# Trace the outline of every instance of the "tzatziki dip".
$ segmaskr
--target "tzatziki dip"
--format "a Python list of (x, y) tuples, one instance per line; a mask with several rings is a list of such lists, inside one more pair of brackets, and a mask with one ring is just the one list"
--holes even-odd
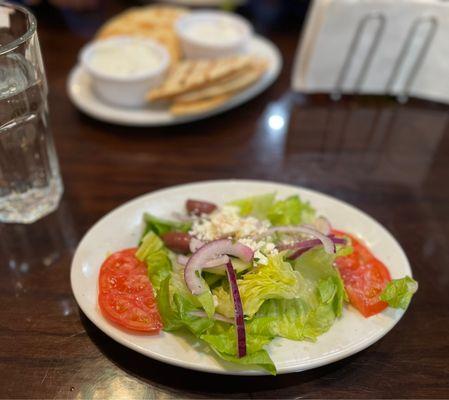
[(91, 53), (89, 62), (91, 67), (101, 73), (116, 77), (124, 78), (147, 73), (158, 68), (162, 62), (160, 53), (151, 46), (147, 45), (143, 40), (132, 40), (120, 42), (106, 41), (100, 45)]
[(186, 26), (185, 34), (195, 40), (210, 44), (226, 44), (233, 43), (241, 39), (243, 33), (239, 26), (232, 21), (222, 18), (223, 19), (209, 20), (199, 20)]

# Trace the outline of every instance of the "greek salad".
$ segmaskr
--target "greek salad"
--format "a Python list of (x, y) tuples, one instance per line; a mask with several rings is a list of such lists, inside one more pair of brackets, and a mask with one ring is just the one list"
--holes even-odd
[(328, 219), (317, 214), (312, 205), (296, 196), (277, 200), (275, 192), (238, 200), (221, 206), (202, 200), (187, 200), (185, 207), (169, 221), (150, 214), (144, 214), (144, 230), (137, 247), (118, 251), (107, 257), (100, 269), (98, 301), (100, 310), (109, 321), (125, 329), (142, 333), (157, 334), (162, 330), (169, 332), (188, 332), (207, 345), (220, 358), (252, 368), (256, 365), (276, 375), (276, 367), (265, 347), (276, 337), (299, 341), (314, 341), (331, 327), (345, 313), (345, 304), (351, 304), (366, 318), (381, 312), (387, 307), (406, 308), (417, 289), (417, 282), (408, 276), (392, 280), (387, 267), (375, 257), (366, 245), (353, 234), (334, 229)]

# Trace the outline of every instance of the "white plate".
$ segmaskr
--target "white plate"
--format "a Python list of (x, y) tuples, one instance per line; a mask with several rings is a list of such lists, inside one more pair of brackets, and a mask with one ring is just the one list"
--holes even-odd
[(131, 126), (151, 126), (174, 125), (202, 119), (218, 114), (233, 108), (253, 98), (268, 88), (276, 79), (281, 71), (282, 63), (282, 57), (277, 47), (271, 42), (260, 36), (255, 36), (248, 47), (248, 53), (259, 55), (268, 61), (268, 69), (261, 79), (247, 89), (232, 97), (229, 101), (214, 109), (203, 113), (176, 117), (170, 114), (166, 107), (160, 107), (148, 106), (136, 109), (119, 107), (109, 104), (98, 98), (92, 89), (89, 75), (77, 64), (70, 73), (67, 85), (67, 90), (70, 98), (77, 108), (94, 118), (107, 122)]
[[(133, 200), (111, 212), (94, 225), (79, 244), (72, 263), (71, 282), (75, 297), (82, 310), (96, 326), (116, 341), (140, 353), (163, 362), (191, 369), (222, 374), (249, 375), (265, 375), (264, 370), (248, 369), (218, 360), (192, 338), (164, 332), (157, 336), (136, 335), (122, 331), (105, 320), (97, 306), (97, 281), (100, 266), (108, 253), (136, 245), (142, 230), (142, 216), (145, 211), (161, 217), (171, 217), (172, 212), (183, 210), (185, 200), (193, 197), (221, 204), (242, 197), (276, 191), (280, 198), (298, 193), (304, 200), (309, 200), (319, 213), (329, 217), (335, 227), (355, 234), (365, 241), (377, 257), (388, 266), (394, 279), (411, 274), (410, 265), (400, 245), (386, 229), (366, 214), (348, 204), (326, 195), (300, 187), (261, 181), (225, 180), (187, 184), (150, 193)], [(403, 311), (390, 309), (367, 320), (351, 307), (346, 307), (342, 318), (337, 321), (328, 332), (319, 337), (315, 343), (275, 339), (267, 348), (277, 368), (279, 374), (305, 370), (331, 363), (365, 349), (386, 334), (402, 317)]]

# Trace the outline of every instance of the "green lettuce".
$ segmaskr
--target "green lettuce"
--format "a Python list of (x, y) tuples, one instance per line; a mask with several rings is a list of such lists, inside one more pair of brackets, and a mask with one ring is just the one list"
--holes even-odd
[(301, 291), (294, 299), (271, 299), (264, 302), (252, 320), (246, 324), (248, 334), (255, 334), (269, 336), (279, 336), (293, 340), (315, 340), (332, 326), (336, 318), (341, 317), (343, 305), (346, 297), (342, 280), (338, 272), (332, 265), (336, 255), (327, 254), (322, 248), (314, 248), (305, 253), (293, 263)]
[(216, 309), (217, 313), (221, 314), (229, 318), (234, 318), (234, 307), (233, 303), (229, 289), (229, 284), (224, 284), (221, 286), (219, 286), (213, 289), (213, 295), (216, 297), (217, 301)]
[(301, 289), (298, 278), (298, 274), (294, 271), (289, 263), (283, 260), (283, 254), (277, 254), (268, 257), (268, 261), (267, 265), (260, 264), (251, 271), (243, 275), (241, 279), (238, 279), (238, 285), (243, 306), (244, 314), (250, 318), (256, 313), (265, 300), (274, 298), (285, 299), (290, 299), (299, 296)]
[(144, 227), (143, 238), (147, 233), (151, 231), (155, 233), (155, 234), (159, 236), (170, 231), (175, 231), (186, 232), (190, 230), (191, 224), (190, 222), (186, 222), (172, 221), (156, 217), (146, 212), (144, 215), (145, 229)]
[[(212, 318), (215, 312), (215, 307), (213, 297), (211, 292), (209, 289), (197, 296), (198, 301), (199, 301), (209, 318)], [(208, 284), (204, 282), (206, 286)]]
[(296, 195), (287, 198), (287, 199), (278, 201), (273, 204), (270, 209), (267, 216), (270, 222), (274, 225), (297, 225), (303, 223), (307, 223), (311, 221), (315, 218), (315, 210), (311, 206), (309, 202), (304, 202)]
[(162, 241), (154, 232), (150, 231), (144, 236), (136, 253), (136, 257), (140, 260), (146, 263), (148, 270), (148, 274), (153, 287), (157, 293), (160, 288), (161, 282), (171, 275), (172, 265), (169, 254)]
[(186, 330), (208, 344), (218, 356), (225, 360), (239, 364), (245, 365), (260, 366), (273, 374), (277, 373), (275, 367), (267, 352), (262, 347), (269, 342), (273, 338), (255, 334), (251, 335), (247, 335), (247, 356), (240, 358), (237, 357), (237, 349), (236, 334), (234, 325), (192, 315), (191, 312), (199, 309), (198, 305), (193, 303), (190, 298), (180, 295), (176, 286), (172, 284), (171, 278), (167, 278), (161, 284), (159, 294), (157, 298), (159, 310), (164, 324), (164, 330), (169, 332)]
[(293, 263), (294, 269), (300, 273), (302, 277), (316, 285), (320, 298), (321, 303), (327, 304), (331, 304), (336, 316), (339, 317), (342, 313), (344, 301), (349, 301), (344, 288), (344, 284), (338, 271), (333, 265), (335, 258), (344, 254), (347, 256), (352, 249), (341, 245), (338, 249), (336, 254), (327, 254), (322, 247), (313, 248), (296, 259)]
[(274, 225), (294, 225), (311, 222), (315, 217), (315, 211), (311, 206), (309, 202), (303, 202), (298, 195), (289, 197), (284, 200), (275, 201), (276, 193), (272, 193), (263, 195), (254, 196), (234, 201), (228, 204), (238, 207), (241, 216), (253, 216), (259, 219), (268, 219)]
[(418, 283), (412, 278), (408, 276), (400, 279), (395, 279), (388, 283), (386, 287), (380, 296), (380, 299), (388, 303), (390, 307), (406, 309), (410, 302), (413, 295), (418, 289)]
[(246, 334), (246, 345), (247, 355), (241, 358), (237, 358), (237, 338), (235, 326), (217, 321), (208, 331), (199, 337), (211, 346), (215, 353), (225, 360), (245, 365), (258, 365), (275, 375), (276, 370), (273, 362), (264, 348), (274, 337), (255, 334)]
[(191, 312), (199, 308), (187, 298), (180, 295), (170, 284), (170, 278), (168, 278), (162, 282), (159, 294), (157, 299), (159, 311), (163, 321), (165, 331), (175, 331), (184, 328), (197, 336), (204, 332), (208, 329), (213, 326), (214, 322), (213, 320), (192, 315)]
[(229, 205), (235, 206), (239, 208), (241, 216), (247, 216), (251, 215), (257, 218), (262, 219), (266, 219), (270, 209), (274, 203), (276, 194), (274, 193), (271, 193), (262, 195), (249, 197), (231, 202)]

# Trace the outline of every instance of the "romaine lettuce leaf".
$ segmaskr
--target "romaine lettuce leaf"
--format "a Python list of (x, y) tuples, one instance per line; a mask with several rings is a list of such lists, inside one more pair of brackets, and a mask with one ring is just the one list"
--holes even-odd
[(250, 318), (256, 313), (265, 300), (274, 298), (283, 299), (289, 299), (298, 297), (302, 289), (299, 282), (298, 273), (294, 271), (289, 263), (283, 260), (283, 254), (269, 255), (267, 265), (260, 264), (249, 272), (243, 275), (241, 279), (237, 279), (241, 298), (243, 304), (244, 314)]
[(250, 365), (258, 366), (264, 369), (273, 375), (276, 375), (276, 367), (266, 350), (262, 349), (256, 352), (248, 354), (244, 357), (240, 358), (221, 353), (215, 349), (211, 346), (216, 353), (222, 358), (227, 361), (238, 364), (252, 366)]
[(315, 211), (311, 206), (309, 202), (304, 202), (296, 195), (283, 200), (276, 201), (270, 208), (267, 216), (270, 222), (274, 225), (297, 225), (303, 223), (310, 223), (315, 217)]
[(269, 193), (264, 195), (254, 196), (234, 201), (228, 204), (239, 208), (241, 216), (247, 216), (251, 215), (257, 218), (262, 219), (266, 219), (269, 211), (273, 204), (275, 199), (276, 193)]
[(199, 309), (189, 299), (180, 295), (174, 286), (170, 284), (170, 278), (168, 278), (161, 283), (159, 294), (157, 298), (159, 310), (164, 324), (164, 330), (171, 332), (186, 329), (194, 335), (209, 344), (210, 346), (218, 356), (228, 361), (246, 365), (258, 365), (273, 374), (277, 373), (275, 367), (267, 352), (262, 347), (273, 338), (254, 334), (247, 335), (247, 356), (240, 358), (237, 357), (237, 351), (236, 334), (234, 325), (224, 323), (206, 318), (199, 317), (191, 315), (191, 311)]
[(158, 309), (162, 319), (165, 331), (174, 331), (182, 328), (184, 325), (180, 317), (177, 309), (171, 299), (170, 286), (170, 278), (168, 277), (161, 283), (159, 292), (157, 298)]
[(386, 287), (380, 296), (380, 299), (387, 302), (390, 307), (406, 309), (410, 302), (413, 295), (418, 289), (418, 283), (412, 278), (408, 276), (400, 279), (395, 279), (388, 283)]
[(224, 284), (221, 286), (219, 286), (213, 289), (213, 294), (216, 298), (218, 303), (216, 306), (216, 312), (221, 314), (229, 318), (234, 318), (234, 307), (232, 299), (230, 293), (229, 289), (229, 285)]
[(299, 286), (302, 288), (299, 293), (294, 299), (271, 299), (264, 302), (252, 320), (248, 321), (246, 325), (248, 333), (269, 336), (279, 336), (294, 340), (314, 340), (329, 329), (337, 317), (341, 316), (345, 295), (344, 286), (338, 272), (332, 265), (335, 255), (329, 255), (321, 248), (317, 248), (308, 251), (294, 262)]
[(215, 322), (214, 326), (210, 328), (207, 332), (201, 335), (200, 338), (210, 345), (217, 354), (225, 360), (247, 365), (252, 364), (261, 366), (274, 375), (276, 371), (274, 364), (268, 354), (263, 347), (271, 341), (273, 337), (246, 333), (247, 356), (240, 358), (237, 357), (237, 339), (235, 326), (220, 322)]
[(175, 231), (186, 232), (190, 230), (191, 224), (190, 222), (169, 221), (169, 220), (159, 218), (152, 215), (146, 212), (144, 215), (145, 228), (142, 236), (144, 237), (147, 233), (151, 231), (155, 233), (155, 234), (159, 236), (167, 232), (171, 231)]
[(289, 197), (284, 200), (275, 201), (275, 193), (268, 194), (250, 197), (234, 201), (228, 204), (239, 208), (241, 217), (250, 215), (260, 219), (268, 219), (274, 225), (296, 225), (302, 223), (310, 223), (315, 217), (315, 211), (311, 206), (309, 202), (303, 202), (298, 195)]
[(336, 317), (331, 305), (321, 304), (313, 307), (302, 299), (273, 299), (265, 302), (253, 319), (246, 324), (248, 335), (254, 334), (272, 336), (278, 336), (293, 340), (308, 340), (315, 341), (317, 337), (327, 331), (332, 325)]
[[(342, 254), (347, 254), (348, 249), (343, 246), (338, 249), (336, 254), (327, 254), (322, 247), (313, 248), (296, 259), (293, 263), (294, 269), (300, 273), (303, 278), (316, 285), (320, 298), (320, 302), (326, 304), (331, 304), (337, 317), (341, 316), (343, 307), (343, 302), (348, 300), (347, 295), (344, 288), (344, 284), (337, 268), (333, 267), (334, 259)], [(335, 291), (333, 297), (330, 295)]]
[[(199, 301), (209, 318), (212, 318), (215, 312), (215, 307), (213, 297), (211, 292), (208, 288), (208, 290), (197, 296), (198, 301)], [(203, 283), (207, 286), (206, 282)]]
[(171, 275), (172, 265), (167, 251), (162, 241), (154, 232), (150, 231), (144, 237), (136, 253), (136, 257), (140, 260), (146, 263), (148, 270), (148, 274), (153, 287), (157, 293), (160, 288), (161, 282)]
[(190, 314), (190, 312), (198, 309), (199, 308), (187, 298), (180, 295), (173, 286), (170, 285), (170, 278), (166, 278), (161, 284), (160, 290), (157, 299), (159, 311), (163, 321), (165, 331), (174, 331), (185, 328), (194, 334), (198, 335), (204, 332), (209, 328), (213, 326), (214, 322), (207, 318), (198, 317)]

